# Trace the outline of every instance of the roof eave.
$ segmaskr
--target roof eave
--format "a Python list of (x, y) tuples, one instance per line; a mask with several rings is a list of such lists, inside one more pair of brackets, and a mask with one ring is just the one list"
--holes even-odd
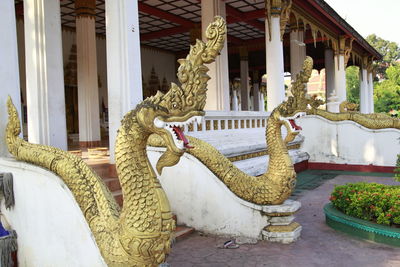
[(373, 55), (375, 59), (380, 60), (384, 57), (363, 38), (354, 28), (350, 25), (328, 4), (323, 0), (307, 0), (313, 5), (317, 4), (319, 8), (326, 12), (327, 17), (332, 21), (337, 23), (340, 28), (347, 34), (355, 38), (356, 41), (366, 50)]

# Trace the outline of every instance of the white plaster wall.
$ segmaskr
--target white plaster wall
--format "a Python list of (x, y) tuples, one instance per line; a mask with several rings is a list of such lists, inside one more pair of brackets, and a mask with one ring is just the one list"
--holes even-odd
[(97, 246), (87, 223), (71, 192), (58, 176), (42, 168), (10, 159), (0, 158), (0, 171), (5, 172), (12, 172), (14, 181), (15, 206), (9, 210), (5, 208), (4, 201), (1, 201), (1, 211), (13, 230), (16, 230), (18, 237), (18, 258), (19, 266), (35, 266), (39, 267), (62, 266), (107, 266), (104, 261)]
[(364, 165), (389, 166), (396, 166), (397, 155), (400, 151), (400, 130), (396, 129), (388, 129), (374, 130), (368, 129), (352, 121), (332, 122), (318, 116), (313, 115), (300, 118), (297, 123), (303, 128), (301, 133), (305, 138), (302, 149), (310, 155), (310, 162)]
[(154, 67), (156, 73), (159, 79), (161, 84), (164, 77), (166, 78), (169, 84), (173, 82), (177, 83), (177, 79), (176, 74), (177, 70), (176, 66), (177, 66), (175, 54), (162, 51), (157, 49), (153, 49), (146, 47), (141, 47), (142, 72), (143, 77), (146, 84), (148, 84), (151, 72), (152, 67)]
[[(260, 239), (261, 230), (268, 224), (268, 217), (262, 214), (263, 208), (269, 206), (260, 206), (245, 201), (239, 198), (230, 191), (213, 173), (194, 157), (186, 153), (181, 158), (179, 163), (172, 167), (166, 167), (159, 178), (170, 202), (173, 213), (177, 215), (178, 223), (187, 225), (193, 227), (197, 230), (212, 234), (231, 236), (237, 236)], [(165, 149), (149, 147), (147, 151), (153, 168)]]

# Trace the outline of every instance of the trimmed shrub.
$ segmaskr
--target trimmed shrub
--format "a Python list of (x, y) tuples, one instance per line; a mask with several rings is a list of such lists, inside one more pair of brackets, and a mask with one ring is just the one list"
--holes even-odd
[(346, 185), (336, 186), (331, 195), (330, 200), (336, 208), (347, 215), (374, 222), (386, 225), (393, 225), (400, 228), (400, 186), (391, 186), (374, 183), (355, 183)]
[(397, 162), (396, 164), (397, 168), (395, 170), (395, 180), (400, 182), (400, 153), (397, 157)]

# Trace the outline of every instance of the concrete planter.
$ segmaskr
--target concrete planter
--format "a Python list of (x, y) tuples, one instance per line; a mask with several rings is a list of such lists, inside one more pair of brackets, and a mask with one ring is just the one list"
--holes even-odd
[(395, 228), (378, 224), (349, 216), (337, 210), (330, 202), (324, 206), (324, 212), (326, 216), (326, 223), (331, 227), (336, 230), (341, 231), (353, 236), (372, 241), (400, 247), (400, 228)]

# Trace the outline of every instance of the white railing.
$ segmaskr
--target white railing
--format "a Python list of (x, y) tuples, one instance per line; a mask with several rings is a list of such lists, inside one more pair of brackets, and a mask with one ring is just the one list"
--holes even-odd
[(265, 128), (267, 121), (267, 119), (271, 112), (245, 111), (231, 111), (227, 112), (221, 111), (206, 111), (206, 114), (200, 126), (195, 123), (189, 127), (185, 126), (185, 132), (199, 132), (212, 131), (231, 130), (238, 129), (261, 128)]

